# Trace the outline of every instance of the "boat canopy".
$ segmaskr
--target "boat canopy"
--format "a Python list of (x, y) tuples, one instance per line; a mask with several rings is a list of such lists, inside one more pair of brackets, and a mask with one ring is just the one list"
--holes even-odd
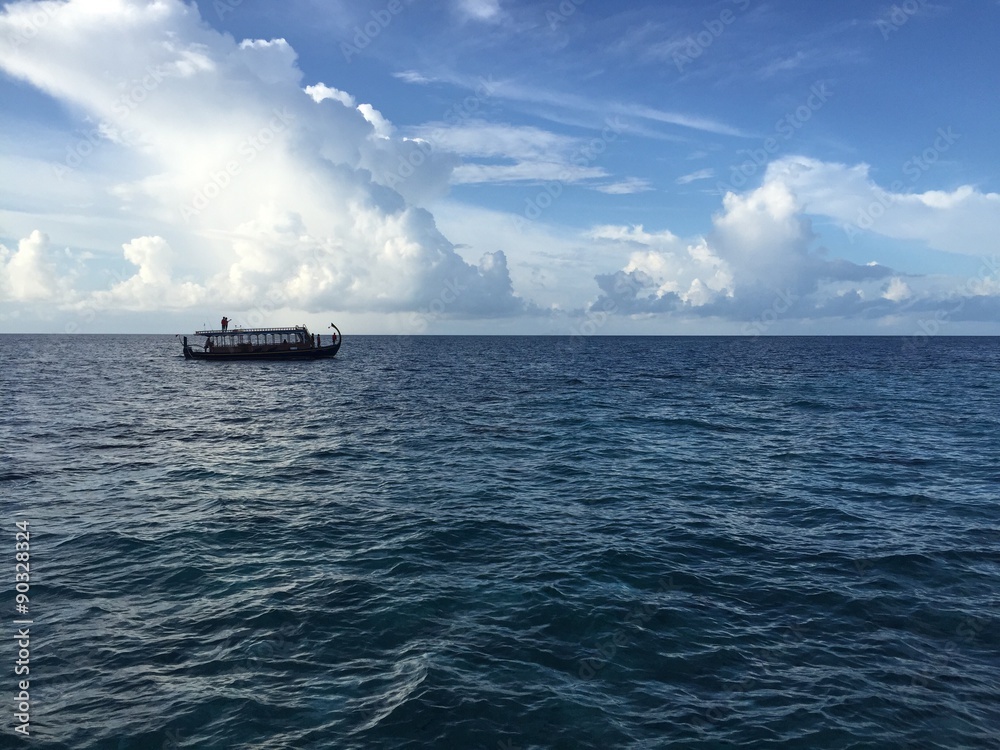
[(226, 330), (219, 329), (215, 330), (206, 330), (196, 331), (194, 335), (212, 337), (217, 337), (239, 335), (269, 335), (294, 336), (298, 333), (308, 334), (308, 329), (304, 326), (294, 326), (296, 327), (273, 328), (230, 328)]

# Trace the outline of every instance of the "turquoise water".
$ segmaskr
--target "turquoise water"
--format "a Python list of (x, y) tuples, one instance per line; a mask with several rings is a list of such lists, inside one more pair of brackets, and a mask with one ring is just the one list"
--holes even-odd
[[(349, 337), (333, 362), (231, 364), (184, 361), (173, 336), (1, 336), (0, 480), (7, 555), (13, 561), (15, 518), (31, 521), (31, 744), (12, 733), (15, 680), (6, 667), (3, 747), (66, 748), (910, 748), (993, 748), (1000, 730), (1000, 643), (996, 602), (1000, 589), (1000, 339)], [(15, 634), (12, 581), (2, 609), (8, 635)]]

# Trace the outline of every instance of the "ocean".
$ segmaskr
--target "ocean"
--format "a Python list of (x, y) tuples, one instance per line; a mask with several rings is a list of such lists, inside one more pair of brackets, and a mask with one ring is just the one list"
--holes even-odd
[[(347, 337), (333, 361), (240, 364), (184, 361), (174, 336), (0, 336), (0, 487), (5, 575), (2, 748), (483, 749), (598, 748), (996, 748), (1000, 729), (1000, 338)], [(14, 574), (17, 521), (30, 531), (30, 583), (19, 615)], [(30, 629), (30, 675), (15, 677), (19, 628)], [(30, 740), (17, 731), (19, 708), (28, 708)]]

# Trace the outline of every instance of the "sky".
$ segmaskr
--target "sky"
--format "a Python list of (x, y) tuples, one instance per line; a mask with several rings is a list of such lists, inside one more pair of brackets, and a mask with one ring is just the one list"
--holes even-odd
[(653, 2), (477, 0), (202, 0), (50, 0), (6, 3), (0, 14), (0, 333), (188, 333), (228, 316), (239, 326), (307, 324), (318, 331), (335, 321), (346, 334), (761, 335), (863, 334), (912, 336), (1000, 334), (1000, 62), (999, 0), (907, 0), (895, 3), (732, 0)]

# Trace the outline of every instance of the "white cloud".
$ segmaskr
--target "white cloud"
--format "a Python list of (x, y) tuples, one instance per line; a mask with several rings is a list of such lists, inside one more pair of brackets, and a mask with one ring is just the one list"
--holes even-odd
[[(521, 294), (546, 310), (568, 311), (581, 309), (595, 295), (594, 277), (605, 269), (609, 260), (608, 251), (588, 238), (581, 238), (577, 231), (537, 220), (529, 220), (522, 214), (515, 214), (465, 205), (452, 201), (443, 201), (436, 209), (436, 214), (448, 236), (471, 247), (499, 247), (510, 248), (507, 253), (512, 280)], [(531, 330), (555, 334), (571, 333), (569, 321), (554, 317), (533, 321)], [(610, 248), (614, 258), (626, 261), (632, 249)]]
[(555, 160), (559, 156), (568, 155), (578, 143), (576, 139), (531, 126), (516, 126), (471, 119), (456, 125), (441, 123), (429, 123), (414, 130), (416, 134), (438, 147), (466, 157), (481, 158), (501, 158), (519, 161)]
[(668, 231), (649, 232), (642, 227), (602, 226), (590, 231), (590, 238), (632, 249), (628, 262), (618, 270), (596, 276), (603, 295), (592, 307), (631, 314), (658, 313), (695, 314), (747, 321), (778, 305), (784, 314), (812, 316), (831, 294), (844, 294), (845, 288), (829, 289), (831, 281), (847, 288), (844, 300), (856, 300), (855, 313), (865, 299), (863, 288), (889, 275), (891, 270), (878, 265), (861, 266), (842, 260), (827, 260), (815, 245), (815, 237), (792, 191), (780, 181), (769, 181), (757, 189), (744, 194), (727, 193), (723, 201), (723, 210), (713, 218), (713, 229), (706, 237), (685, 241)]
[(392, 124), (377, 110), (369, 104), (363, 103), (358, 106), (358, 109), (362, 114), (367, 122), (371, 124), (377, 137), (385, 139), (390, 139), (394, 131)]
[(996, 239), (1000, 234), (1000, 193), (984, 193), (972, 186), (964, 185), (951, 191), (931, 190), (915, 192), (929, 177), (916, 161), (903, 166), (902, 177), (886, 187), (878, 185), (871, 176), (869, 164), (851, 166), (795, 156), (781, 159), (768, 166), (765, 182), (784, 185), (794, 193), (806, 213), (828, 217), (838, 222), (851, 240), (867, 232), (896, 239), (921, 241), (938, 250), (963, 255), (980, 256), (996, 254)]
[(216, 300), (206, 287), (192, 282), (176, 282), (173, 278), (173, 263), (176, 255), (163, 237), (153, 236), (136, 238), (122, 246), (125, 259), (137, 269), (133, 276), (118, 281), (109, 290), (96, 292), (78, 305), (94, 308), (122, 310), (170, 310), (183, 309), (198, 305), (210, 305)]
[[(603, 294), (590, 308), (633, 315), (652, 314), (697, 315), (747, 321), (743, 333), (776, 332), (770, 328), (780, 317), (787, 326), (796, 319), (833, 318), (878, 321), (898, 326), (903, 319), (913, 323), (943, 310), (949, 320), (992, 321), (1000, 310), (1000, 279), (995, 253), (976, 277), (963, 280), (945, 277), (922, 279), (915, 289), (893, 270), (875, 263), (863, 265), (827, 256), (812, 228), (808, 213), (844, 214), (858, 205), (858, 198), (875, 192), (864, 166), (852, 168), (799, 159), (773, 163), (760, 187), (742, 194), (727, 193), (721, 210), (713, 219), (713, 229), (704, 238), (685, 242), (669, 231), (649, 232), (642, 227), (600, 226), (588, 233), (593, 240), (630, 250), (629, 260), (616, 271), (596, 275)], [(918, 227), (929, 228), (928, 215), (957, 232), (962, 216), (979, 222), (978, 230), (997, 219), (984, 208), (996, 199), (966, 187), (953, 191), (894, 196), (894, 206)], [(922, 232), (919, 236), (929, 239), (942, 233)], [(952, 239), (942, 247), (963, 248)]]
[[(252, 51), (252, 54), (245, 54), (242, 59), (244, 64), (263, 82), (270, 84), (280, 84), (285, 83), (297, 85), (303, 76), (297, 66), (297, 55), (285, 39), (267, 40), (258, 39), (256, 40), (243, 40), (238, 47), (243, 52)], [(206, 55), (199, 55), (205, 70), (212, 71), (216, 62)]]
[(742, 281), (765, 281), (772, 284), (784, 284), (800, 276), (813, 237), (810, 226), (799, 214), (799, 207), (794, 196), (786, 186), (779, 182), (766, 182), (759, 188), (746, 194), (728, 193), (723, 200), (724, 211), (714, 219), (714, 241), (721, 255), (739, 272)]
[(798, 50), (792, 55), (775, 59), (764, 65), (764, 67), (758, 71), (758, 75), (762, 78), (769, 78), (781, 73), (797, 69), (807, 60), (808, 56), (804, 51)]
[(36, 230), (27, 238), (20, 240), (17, 250), (12, 251), (0, 244), (0, 301), (31, 302), (43, 302), (53, 299), (58, 291), (56, 266), (49, 251), (49, 237)]
[(743, 132), (733, 127), (708, 118), (681, 113), (665, 111), (643, 105), (628, 104), (630, 105), (615, 105), (611, 110), (617, 114), (628, 115), (645, 119), (660, 123), (675, 125), (691, 129), (720, 135), (739, 136), (746, 136)]
[(322, 83), (304, 87), (304, 91), (308, 94), (318, 103), (328, 99), (338, 101), (347, 107), (352, 108), (356, 107), (356, 102), (353, 96), (345, 92)]
[[(566, 184), (583, 183), (607, 177), (609, 172), (596, 164), (607, 145), (607, 140), (571, 137), (535, 127), (493, 123), (471, 118), (458, 124), (430, 123), (412, 130), (433, 149), (450, 153), (462, 158), (462, 163), (453, 170), (453, 184), (504, 183), (554, 181)], [(632, 179), (593, 188), (609, 193), (640, 192), (649, 188), (645, 180)]]
[[(679, 136), (664, 133), (645, 127), (641, 121), (671, 125), (718, 135), (746, 137), (745, 133), (737, 128), (710, 118), (698, 115), (664, 110), (628, 102), (610, 102), (602, 98), (591, 98), (523, 84), (513, 80), (491, 81), (490, 95), (505, 100), (541, 105), (535, 108), (536, 115), (543, 116), (554, 108), (577, 113), (576, 120), (597, 128), (612, 126), (619, 132), (630, 132), (653, 138), (680, 140)], [(565, 114), (553, 119), (557, 122), (566, 122)], [(466, 82), (467, 88), (474, 88), (475, 84), (470, 85)]]
[(495, 21), (499, 19), (502, 13), (499, 0), (457, 0), (457, 8), (463, 17), (473, 20), (480, 21)]
[(614, 242), (629, 243), (639, 246), (656, 246), (676, 249), (680, 247), (680, 239), (668, 230), (657, 233), (647, 232), (642, 225), (627, 226), (623, 225), (602, 225), (593, 227), (586, 235), (595, 240), (605, 240)]
[(733, 280), (730, 268), (707, 244), (703, 238), (687, 243), (667, 230), (656, 233), (647, 232), (642, 225), (632, 226), (605, 225), (593, 228), (588, 234), (593, 240), (619, 244), (633, 248), (628, 260), (616, 277), (604, 277), (602, 285), (606, 292), (612, 291), (609, 281), (613, 281), (618, 293), (629, 291), (633, 298), (640, 292), (649, 308), (657, 308), (668, 300), (676, 300), (678, 304), (700, 307), (720, 296), (727, 297), (732, 295)]
[(648, 180), (640, 178), (628, 178), (624, 180), (609, 184), (595, 186), (594, 189), (600, 192), (613, 195), (621, 195), (634, 194), (653, 190), (652, 186)]
[(427, 84), (435, 82), (436, 79), (427, 76), (415, 70), (405, 70), (393, 74), (394, 77), (407, 83), (416, 84)]
[(573, 183), (605, 177), (608, 173), (601, 167), (579, 167), (560, 162), (533, 161), (509, 165), (463, 164), (454, 170), (453, 180), (455, 184), (534, 182), (548, 181), (566, 183)]
[(884, 289), (882, 296), (886, 299), (895, 302), (900, 302), (912, 297), (912, 291), (905, 281), (898, 277), (893, 277)]
[[(0, 16), (0, 69), (36, 86), (104, 128), (130, 134), (105, 146), (102, 159), (81, 159), (79, 185), (92, 209), (85, 223), (104, 222), (103, 252), (120, 245), (135, 274), (92, 296), (88, 303), (112, 309), (161, 309), (189, 305), (264, 306), (306, 310), (402, 311), (418, 309), (437, 297), (445, 284), (457, 283), (467, 290), (449, 305), (449, 314), (506, 314), (522, 305), (512, 292), (503, 256), (491, 254), (479, 266), (466, 263), (436, 227), (433, 217), (413, 203), (446, 190), (454, 160), (425, 152), (420, 142), (394, 137), (392, 126), (376, 109), (331, 86), (316, 84), (303, 88), (293, 49), (283, 40), (237, 42), (202, 23), (195, 6), (172, 0), (154, 2), (65, 2), (8, 4)], [(21, 298), (52, 299), (51, 271), (34, 246), (5, 255), (4, 284)], [(112, 239), (123, 215), (141, 231)], [(41, 12), (48, 19), (26, 39), (23, 32)], [(68, 306), (84, 304), (68, 292), (54, 300)], [(53, 211), (38, 211), (34, 219), (42, 230)], [(99, 166), (106, 178), (86, 180)]]
[(679, 185), (685, 185), (695, 181), (710, 179), (715, 175), (714, 169), (708, 168), (704, 168), (677, 178), (676, 183)]

